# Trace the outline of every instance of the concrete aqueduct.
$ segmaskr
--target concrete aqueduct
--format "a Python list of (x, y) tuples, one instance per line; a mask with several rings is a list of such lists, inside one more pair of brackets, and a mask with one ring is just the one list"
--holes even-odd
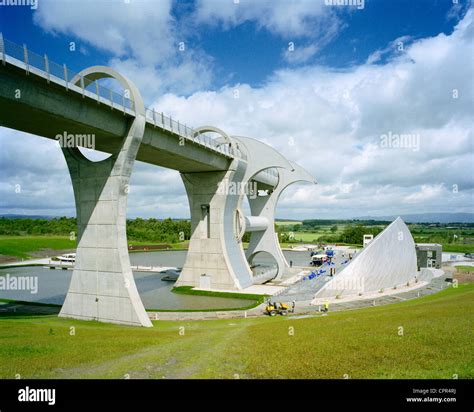
[[(254, 277), (249, 264), (257, 253), (267, 252), (276, 260), (278, 269), (277, 277), (281, 277), (288, 265), (281, 251), (274, 228), (275, 209), (281, 193), (290, 184), (301, 181), (316, 183), (310, 174), (269, 146), (255, 139), (229, 135), (217, 128), (208, 126), (192, 129), (152, 109), (145, 108), (140, 92), (133, 83), (112, 68), (101, 66), (90, 67), (76, 74), (28, 50), (4, 39), (0, 33), (0, 125), (51, 139), (66, 131), (73, 134), (95, 134), (95, 149), (111, 154), (107, 159), (94, 162), (85, 157), (78, 147), (62, 147), (73, 185), (78, 223), (78, 241), (75, 266), (70, 286), (59, 316), (148, 327), (152, 326), (136, 288), (129, 260), (126, 232), (126, 206), (129, 183), (135, 160), (180, 171), (189, 200), (191, 216), (191, 236), (187, 258), (177, 284), (224, 290), (239, 290), (270, 279), (265, 276)], [(121, 95), (103, 86), (97, 81), (104, 78), (114, 78), (124, 91)], [(248, 197), (252, 216), (243, 216), (241, 206), (244, 196)], [(249, 247), (245, 253), (242, 244), (242, 236), (246, 231), (251, 232)], [(232, 189), (236, 188), (253, 188), (253, 192)]]

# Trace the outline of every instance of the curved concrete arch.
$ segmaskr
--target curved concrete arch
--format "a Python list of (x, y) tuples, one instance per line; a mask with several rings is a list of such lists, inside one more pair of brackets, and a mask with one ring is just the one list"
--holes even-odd
[[(267, 218), (269, 222), (274, 222), (277, 203), (283, 191), (292, 184), (299, 182), (307, 182), (315, 184), (317, 183), (313, 176), (302, 167), (293, 162), (290, 162), (293, 169), (290, 171), (286, 169), (278, 169), (279, 177), (277, 186), (266, 196), (248, 197), (251, 212), (253, 216), (258, 216)], [(252, 232), (246, 255), (249, 262), (254, 255), (261, 252), (266, 252), (273, 256), (278, 265), (278, 271), (276, 279), (281, 279), (286, 269), (290, 266), (281, 250), (278, 237), (273, 224), (270, 224), (266, 230), (260, 231)]]
[(213, 126), (205, 125), (192, 129), (195, 131), (194, 136), (195, 137), (202, 133), (205, 133), (210, 132), (218, 134), (231, 145), (231, 147), (235, 148), (235, 143), (227, 133), (226, 133), (221, 129)]
[(90, 161), (76, 148), (62, 148), (69, 170), (74, 190), (78, 225), (78, 244), (76, 254), (76, 261), (69, 289), (59, 315), (65, 317), (150, 327), (152, 324), (147, 315), (137, 290), (129, 261), (126, 232), (126, 205), (130, 178), (136, 156), (144, 134), (146, 120), (144, 104), (139, 92), (135, 85), (110, 67), (94, 66), (80, 72), (72, 81), (75, 85), (83, 78), (92, 81), (102, 78), (113, 78), (120, 82), (124, 88), (130, 90), (135, 107), (135, 115), (119, 151), (108, 158), (97, 162)]
[(84, 87), (86, 87), (94, 81), (104, 78), (112, 78), (118, 81), (125, 90), (129, 90), (135, 106), (136, 113), (145, 115), (145, 109), (143, 100), (137, 87), (132, 82), (115, 70), (107, 66), (96, 66), (92, 66), (83, 70), (71, 79), (71, 83), (77, 86), (80, 86), (81, 78), (84, 78)]
[[(240, 190), (247, 187), (252, 177), (265, 169), (277, 167), (292, 170), (293, 166), (279, 153), (271, 147), (254, 139), (237, 136), (229, 136), (238, 143), (240, 150), (245, 151), (246, 158), (235, 158), (227, 171), (182, 174), (190, 204), (192, 227), (192, 233), (187, 258), (177, 285), (188, 285), (198, 287), (202, 287), (201, 281), (204, 273), (207, 287), (221, 289), (242, 289), (252, 285), (254, 281), (252, 272), (245, 255), (239, 234), (235, 230), (235, 222), (245, 191)], [(227, 189), (236, 187), (241, 188), (232, 192)]]
[[(235, 182), (240, 182), (243, 186), (248, 188), (248, 186), (253, 177), (266, 169), (273, 168), (292, 170), (293, 166), (287, 159), (272, 147), (255, 139), (241, 136), (232, 136), (241, 146), (245, 151), (247, 159), (245, 169), (239, 174), (234, 174), (233, 178)], [(229, 253), (233, 260), (233, 264), (241, 268), (241, 271), (245, 270), (249, 275), (253, 284), (253, 275), (241, 241), (232, 234), (232, 239), (229, 233), (226, 233), (225, 241), (229, 248)], [(234, 210), (241, 208), (242, 201), (245, 193), (239, 193), (239, 195), (233, 199), (233, 203), (228, 202), (229, 208), (226, 213), (235, 213)], [(269, 219), (269, 226), (273, 226), (273, 219)], [(259, 231), (253, 233), (263, 233)]]
[(240, 143), (245, 150), (248, 164), (245, 174), (245, 181), (248, 182), (252, 177), (265, 170), (272, 168), (293, 170), (293, 165), (289, 161), (274, 148), (258, 140), (242, 136), (233, 136), (230, 137)]

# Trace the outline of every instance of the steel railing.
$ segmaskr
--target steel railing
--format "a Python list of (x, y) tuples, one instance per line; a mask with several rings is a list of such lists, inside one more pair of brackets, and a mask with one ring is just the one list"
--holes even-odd
[[(8, 63), (24, 69), (27, 74), (31, 73), (45, 78), (48, 83), (52, 82), (62, 85), (67, 90), (72, 90), (96, 101), (100, 104), (104, 104), (121, 111), (132, 116), (136, 114), (134, 102), (129, 96), (129, 91), (125, 90), (119, 93), (101, 84), (97, 81), (92, 81), (70, 70), (66, 65), (60, 65), (49, 60), (46, 54), (42, 56), (29, 50), (26, 45), (21, 46), (3, 38), (0, 32), (0, 57), (3, 65)], [(230, 158), (238, 158), (247, 160), (247, 156), (239, 150), (234, 149), (230, 145), (217, 142), (206, 133), (198, 133), (192, 128), (157, 111), (153, 108), (145, 108), (146, 121), (150, 124), (184, 139)], [(79, 84), (72, 84), (71, 80), (79, 78)]]

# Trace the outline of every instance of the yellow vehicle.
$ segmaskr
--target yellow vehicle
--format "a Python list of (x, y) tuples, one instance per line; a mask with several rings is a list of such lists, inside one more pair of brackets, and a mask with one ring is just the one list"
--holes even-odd
[(274, 316), (278, 314), (283, 315), (283, 316), (288, 314), (289, 313), (293, 313), (295, 308), (294, 302), (291, 308), (289, 304), (281, 302), (282, 303), (268, 301), (265, 310), (265, 314), (269, 315), (270, 316)]

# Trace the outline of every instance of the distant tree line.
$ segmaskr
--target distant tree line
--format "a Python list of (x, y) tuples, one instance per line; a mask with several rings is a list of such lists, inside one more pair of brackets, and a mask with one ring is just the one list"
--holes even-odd
[[(191, 233), (191, 226), (189, 220), (174, 220), (170, 218), (164, 219), (144, 219), (139, 218), (127, 220), (127, 236), (129, 240), (157, 242), (162, 243), (176, 243), (185, 240), (189, 240)], [(13, 219), (1, 217), (0, 220), (0, 235), (8, 235), (12, 236), (19, 235), (69, 235), (77, 232), (77, 223), (76, 218), (63, 217), (50, 219), (37, 219), (17, 218)]]
[(331, 226), (331, 231), (333, 232), (337, 231), (337, 225), (359, 225), (368, 226), (387, 225), (391, 222), (383, 220), (348, 220), (326, 219), (313, 219), (309, 220), (303, 220), (301, 224), (287, 225), (287, 228), (294, 232), (310, 232), (315, 231), (319, 228), (324, 227)]
[[(362, 244), (363, 234), (372, 234), (375, 236), (383, 230), (390, 222), (371, 220), (367, 221), (335, 220), (306, 220), (299, 224), (278, 226), (279, 238), (281, 242), (292, 242), (299, 238), (298, 233), (314, 233), (316, 238), (311, 241), (322, 243), (337, 243)], [(463, 243), (474, 243), (474, 224), (470, 223), (453, 223), (445, 224), (415, 223), (417, 224), (407, 224), (416, 243), (438, 243), (442, 244)], [(345, 225), (342, 230), (338, 233), (338, 225)]]
[[(373, 234), (374, 237), (382, 231), (382, 228), (375, 226), (366, 226), (359, 224), (355, 225), (349, 225), (345, 226), (341, 233), (337, 234), (337, 225), (330, 226), (330, 232), (333, 234), (326, 234), (318, 237), (313, 240), (314, 241), (322, 243), (337, 243), (358, 244), (362, 244), (363, 234)], [(280, 226), (278, 229), (280, 242), (289, 243), (296, 241), (297, 236), (293, 235), (291, 229), (289, 232), (287, 227)], [(313, 230), (317, 230), (318, 227), (314, 225)]]

